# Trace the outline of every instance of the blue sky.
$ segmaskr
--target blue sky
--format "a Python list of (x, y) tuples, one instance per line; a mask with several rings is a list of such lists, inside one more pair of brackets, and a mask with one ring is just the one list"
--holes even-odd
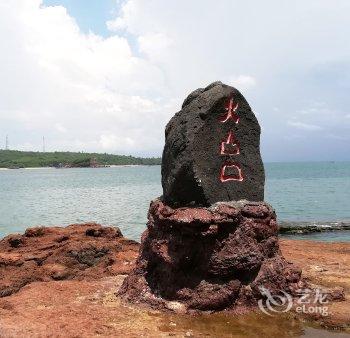
[(114, 18), (119, 6), (118, 5), (118, 1), (114, 0), (44, 0), (43, 3), (46, 6), (64, 6), (67, 10), (70, 16), (72, 16), (77, 22), (80, 28), (87, 34), (90, 30), (97, 34), (104, 36), (110, 36), (111, 34), (106, 25), (106, 22)]
[(165, 1), (161, 0), (15, 0), (0, 3), (0, 39), (3, 48), (0, 57), (0, 140), (8, 134), (12, 149), (41, 150), (41, 136), (45, 136), (48, 150), (92, 151), (152, 156), (160, 156), (164, 143), (164, 126), (180, 107), (187, 94), (193, 90), (219, 80), (236, 87), (244, 94), (257, 116), (262, 127), (261, 148), (264, 161), (350, 160), (350, 45), (348, 41), (350, 30), (350, 2), (346, 0), (265, 0), (220, 0)]

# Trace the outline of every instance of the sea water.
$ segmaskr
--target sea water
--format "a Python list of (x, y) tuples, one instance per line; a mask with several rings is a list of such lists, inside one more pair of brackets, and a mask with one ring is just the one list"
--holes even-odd
[[(121, 166), (108, 168), (45, 169), (31, 170), (27, 169), (9, 170), (0, 170), (0, 236), (2, 237), (10, 233), (23, 232), (26, 227), (42, 225), (44, 226), (65, 225), (92, 221), (107, 225), (119, 226), (125, 236), (138, 241), (146, 226), (149, 202), (162, 194), (160, 166)], [(308, 163), (265, 163), (266, 177), (266, 190), (265, 199), (276, 209), (279, 220), (289, 222), (307, 222), (311, 224), (321, 221), (323, 225), (350, 220), (350, 162), (312, 162)], [(308, 235), (307, 239), (330, 240), (350, 240), (350, 231), (346, 232)]]

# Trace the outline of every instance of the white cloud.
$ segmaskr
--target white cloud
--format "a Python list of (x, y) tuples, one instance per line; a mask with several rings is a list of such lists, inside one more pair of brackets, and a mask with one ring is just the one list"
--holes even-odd
[(100, 139), (100, 143), (101, 147), (105, 150), (111, 151), (115, 151), (116, 149), (120, 149), (127, 148), (134, 145), (136, 141), (129, 137), (118, 137), (117, 135), (113, 134), (108, 134), (106, 135), (101, 135)]
[(138, 38), (139, 48), (139, 50), (153, 60), (158, 61), (160, 61), (165, 50), (171, 46), (173, 42), (169, 37), (164, 34), (160, 33), (155, 33), (153, 34), (149, 34), (143, 35)]
[(287, 124), (290, 126), (294, 127), (298, 129), (309, 131), (318, 131), (323, 130), (323, 128), (317, 125), (309, 124), (296, 121), (287, 121)]
[[(298, 154), (302, 154), (303, 138), (309, 131), (326, 130), (342, 137), (349, 135), (349, 126), (343, 120), (350, 103), (348, 93), (350, 45), (348, 41), (350, 1), (338, 0), (336, 7), (333, 0), (296, 0), (292, 2), (277, 0), (262, 1), (202, 0), (163, 1), (125, 0), (115, 18), (107, 23), (112, 35), (106, 38), (90, 33), (85, 35), (63, 6), (45, 7), (40, 0), (0, 1), (0, 40), (3, 48), (0, 54), (0, 137), (9, 133), (13, 146), (34, 143), (39, 150), (41, 136), (46, 135), (48, 149), (92, 150), (96, 151), (105, 150), (126, 153), (160, 155), (163, 144), (164, 125), (177, 110), (188, 93), (213, 81), (220, 80), (231, 84), (243, 91), (263, 127), (262, 148), (265, 153), (278, 157), (288, 153), (288, 143), (281, 145), (280, 135), (293, 135), (296, 129), (301, 137), (293, 143), (293, 149), (299, 147)], [(338, 145), (328, 144), (328, 152), (342, 152)], [(322, 138), (316, 132), (312, 142), (322, 143)], [(311, 147), (314, 155), (319, 147)]]
[[(164, 98), (160, 99), (165, 88), (162, 71), (155, 65), (144, 59), (133, 55), (128, 41), (123, 37), (116, 35), (106, 38), (81, 32), (74, 19), (70, 17), (64, 7), (41, 7), (41, 1), (18, 1), (0, 3), (0, 38), (4, 47), (0, 56), (0, 70), (3, 78), (0, 84), (0, 120), (9, 118), (21, 128), (47, 136), (48, 147), (53, 148), (67, 145), (70, 150), (87, 150), (112, 149), (123, 152), (145, 152), (153, 153), (160, 150), (163, 136), (163, 127), (171, 112), (163, 107), (168, 101)], [(18, 137), (25, 138), (27, 134), (11, 136), (14, 144), (25, 143), (28, 147), (29, 141)], [(141, 148), (135, 149), (129, 135), (146, 140), (138, 144)], [(121, 135), (116, 138), (106, 137), (106, 128), (111, 135)], [(145, 50), (152, 47), (145, 45)]]
[(55, 124), (55, 128), (58, 132), (62, 133), (66, 133), (67, 131), (67, 130), (62, 124), (58, 123)]
[(118, 16), (113, 20), (107, 21), (107, 26), (109, 30), (113, 31), (117, 31), (119, 30), (128, 28), (131, 22), (138, 19), (139, 16), (143, 14), (139, 12), (140, 7), (136, 1), (125, 1), (120, 11), (120, 16)]
[(226, 83), (235, 87), (239, 90), (246, 90), (252, 87), (256, 86), (256, 80), (253, 76), (245, 75), (240, 75), (236, 77), (230, 77)]
[[(34, 143), (26, 142), (25, 143), (21, 143), (16, 145), (16, 150), (27, 151), (33, 151), (34, 148), (35, 150), (35, 145)], [(13, 149), (11, 143), (9, 149)], [(41, 147), (40, 151), (42, 149)]]
[(349, 141), (350, 139), (350, 137), (348, 136), (344, 136), (332, 134), (328, 134), (326, 135), (327, 137), (328, 138), (341, 141)]

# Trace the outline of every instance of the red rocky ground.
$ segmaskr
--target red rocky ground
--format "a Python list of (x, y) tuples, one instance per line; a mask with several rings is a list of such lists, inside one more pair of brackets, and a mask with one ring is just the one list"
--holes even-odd
[(139, 245), (138, 243), (124, 238), (118, 228), (112, 227), (103, 227), (97, 224), (92, 223), (80, 225), (71, 225), (67, 227), (40, 227), (27, 229), (23, 235), (10, 235), (0, 241), (0, 297), (8, 296), (16, 292), (25, 285), (37, 281), (68, 280), (72, 279), (89, 280), (104, 276), (114, 276), (120, 274), (126, 274), (130, 272), (137, 254)]
[[(140, 245), (122, 237), (118, 229), (93, 224), (67, 226), (66, 228), (42, 228), (28, 229), (24, 235), (15, 235), (9, 236), (0, 241), (0, 337), (138, 337), (142, 335), (150, 337), (186, 336), (227, 337), (253, 337), (258, 336), (281, 337), (299, 336), (306, 333), (307, 337), (333, 337), (332, 333), (306, 328), (303, 323), (292, 314), (286, 318), (282, 316), (270, 317), (254, 314), (235, 316), (229, 313), (220, 313), (208, 315), (191, 316), (159, 311), (122, 302), (116, 293), (126, 276), (134, 267)], [(345, 301), (329, 304), (330, 315), (324, 318), (313, 316), (307, 318), (317, 324), (332, 328), (350, 329), (350, 243), (320, 243), (308, 241), (282, 240), (280, 244), (282, 252), (287, 261), (292, 261), (302, 268), (304, 277), (311, 283), (319, 284), (326, 287), (342, 287), (345, 292)], [(345, 333), (338, 336), (345, 338)]]

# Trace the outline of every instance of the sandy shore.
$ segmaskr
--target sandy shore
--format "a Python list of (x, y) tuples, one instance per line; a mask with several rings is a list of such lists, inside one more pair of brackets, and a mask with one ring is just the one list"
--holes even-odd
[[(77, 337), (112, 336), (135, 337), (141, 336), (152, 337), (205, 337), (290, 337), (294, 336), (317, 337), (347, 337), (346, 332), (350, 333), (350, 243), (324, 243), (308, 241), (281, 240), (281, 249), (287, 260), (294, 262), (302, 268), (304, 277), (311, 283), (327, 287), (341, 287), (345, 290), (346, 300), (329, 304), (329, 316), (299, 315), (292, 313), (270, 317), (259, 313), (237, 316), (227, 313), (222, 313), (193, 316), (165, 313), (138, 306), (123, 303), (115, 294), (126, 275), (133, 268), (138, 249), (138, 244), (121, 237), (118, 231), (112, 229), (104, 230), (97, 224), (89, 224), (60, 228), (40, 228), (27, 231), (25, 235), (8, 237), (0, 241), (0, 277), (1, 294), (7, 296), (0, 298), (0, 337), (45, 337), (52, 336)], [(321, 329), (321, 327), (343, 331), (336, 334)]]
[(56, 169), (53, 167), (28, 167), (24, 168), (18, 168), (14, 169), (8, 168), (0, 168), (0, 170), (34, 170), (49, 169)]
[[(14, 169), (6, 168), (0, 168), (0, 170), (33, 170), (50, 169), (57, 169), (54, 167), (27, 167), (23, 168), (18, 168)], [(141, 165), (109, 165), (105, 167), (98, 167), (101, 168), (112, 168), (129, 167), (135, 167), (146, 166), (150, 166), (148, 165), (143, 165), (139, 164)], [(62, 169), (77, 169), (75, 168), (59, 168)]]
[(53, 167), (27, 167), (22, 169), (30, 170), (34, 170), (47, 169), (56, 169)]

